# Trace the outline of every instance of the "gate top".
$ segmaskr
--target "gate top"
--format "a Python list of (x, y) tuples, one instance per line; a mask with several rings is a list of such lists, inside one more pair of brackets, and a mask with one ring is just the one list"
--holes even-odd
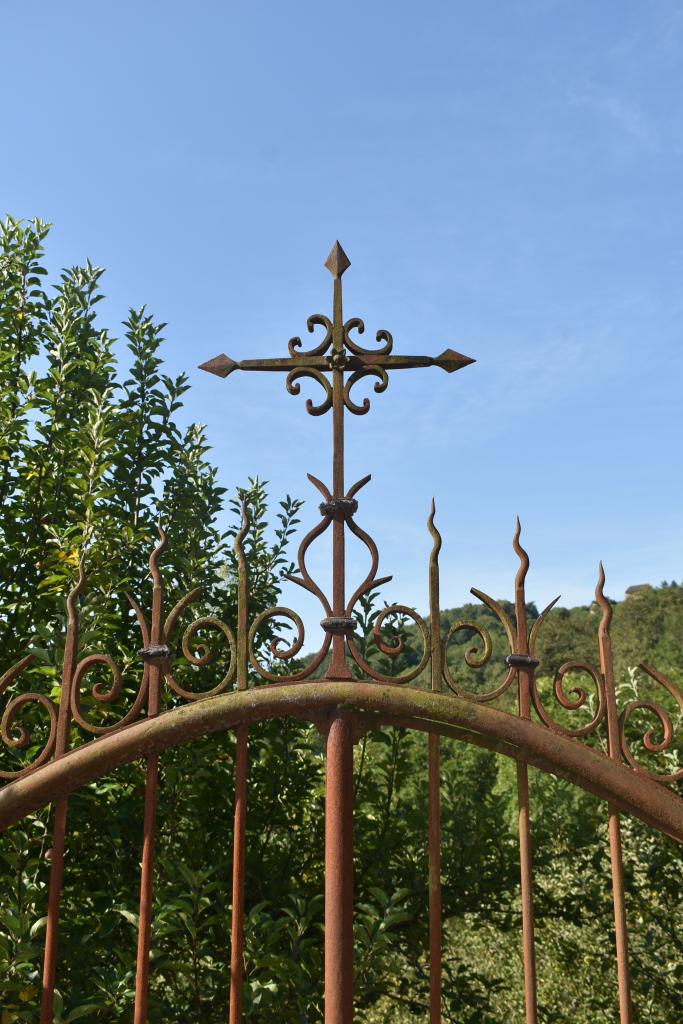
[[(56, 796), (40, 1020), (53, 1020), (58, 922), (65, 848), (67, 793), (107, 770), (145, 754), (147, 763), (134, 1021), (147, 1021), (154, 849), (159, 751), (217, 726), (236, 725), (230, 1023), (241, 1021), (244, 954), (245, 816), (248, 756), (247, 723), (280, 713), (292, 713), (290, 683), (312, 677), (330, 653), (325, 679), (341, 681), (335, 686), (302, 687), (301, 702), (306, 717), (329, 713), (326, 761), (325, 1020), (349, 1024), (353, 1017), (353, 731), (359, 720), (347, 714), (350, 705), (380, 724), (406, 724), (429, 730), (428, 767), (429, 949), (430, 1022), (441, 1021), (440, 777), (438, 735), (447, 732), (517, 758), (521, 891), (526, 1020), (534, 1024), (537, 1018), (528, 762), (556, 771), (609, 800), (609, 835), (613, 885), (621, 1022), (632, 1021), (622, 855), (617, 809), (626, 808), (683, 842), (683, 801), (655, 784), (683, 780), (683, 766), (667, 774), (641, 765), (631, 748), (633, 712), (653, 714), (661, 733), (650, 727), (640, 742), (649, 755), (666, 755), (673, 743), (673, 724), (665, 707), (649, 699), (632, 699), (619, 714), (610, 635), (612, 608), (605, 594), (602, 564), (595, 594), (601, 613), (598, 635), (599, 664), (569, 660), (556, 670), (553, 695), (563, 712), (588, 711), (589, 720), (574, 726), (548, 712), (536, 675), (538, 634), (555, 600), (528, 626), (525, 587), (529, 558), (521, 544), (519, 520), (512, 545), (520, 562), (515, 579), (514, 623), (504, 607), (482, 591), (471, 589), (503, 627), (509, 649), (504, 680), (486, 692), (468, 690), (455, 676), (445, 652), (459, 632), (476, 637), (476, 645), (461, 651), (466, 668), (481, 669), (492, 657), (492, 636), (482, 621), (455, 621), (442, 637), (438, 559), (441, 542), (432, 511), (428, 524), (433, 543), (429, 564), (429, 627), (415, 610), (401, 605), (385, 606), (374, 619), (373, 636), (378, 652), (395, 659), (404, 651), (402, 638), (382, 639), (382, 626), (392, 616), (412, 619), (424, 646), (421, 658), (400, 675), (388, 676), (367, 661), (354, 632), (354, 609), (360, 598), (392, 577), (377, 578), (379, 556), (375, 542), (355, 521), (356, 495), (369, 476), (344, 489), (344, 413), (367, 414), (370, 401), (355, 402), (350, 394), (357, 381), (374, 376), (377, 394), (387, 389), (390, 370), (434, 366), (453, 372), (474, 361), (448, 348), (437, 357), (392, 355), (393, 339), (388, 330), (377, 331), (374, 352), (351, 339), (351, 332), (365, 333), (361, 318), (342, 319), (342, 276), (351, 263), (337, 241), (325, 262), (334, 279), (332, 320), (320, 313), (307, 318), (308, 332), (324, 328), (322, 341), (306, 352), (299, 337), (289, 340), (289, 357), (236, 361), (222, 354), (200, 367), (223, 378), (235, 370), (286, 372), (286, 390), (298, 395), (302, 378), (317, 380), (325, 395), (319, 403), (305, 402), (311, 416), (333, 411), (332, 488), (308, 475), (323, 497), (320, 522), (304, 537), (298, 552), (298, 574), (287, 577), (318, 598), (325, 612), (323, 646), (301, 667), (285, 672), (304, 644), (301, 617), (286, 607), (269, 607), (250, 622), (248, 569), (243, 542), (250, 526), (247, 505), (235, 541), (238, 581), (236, 630), (214, 615), (198, 617), (185, 629), (176, 655), (170, 645), (180, 619), (201, 594), (201, 587), (187, 591), (164, 618), (166, 592), (159, 559), (168, 545), (164, 530), (148, 562), (153, 585), (150, 616), (129, 596), (142, 636), (142, 673), (132, 706), (112, 725), (90, 716), (93, 704), (112, 704), (122, 693), (123, 673), (108, 653), (79, 654), (79, 601), (87, 584), (83, 562), (69, 598), (59, 703), (41, 693), (20, 692), (9, 700), (0, 719), (0, 743), (34, 753), (17, 771), (0, 771), (12, 783), (0, 796), (0, 825), (12, 822)], [(176, 662), (198, 668), (208, 665), (216, 653), (196, 635), (216, 629), (228, 643), (229, 663), (223, 679), (209, 691), (186, 689), (174, 675)], [(205, 702), (198, 715), (177, 710), (160, 716), (163, 684), (186, 703), (249, 687), (249, 665), (259, 678), (283, 685), (231, 696), (231, 713), (222, 701)], [(332, 602), (305, 567), (307, 549), (331, 527), (333, 540)], [(363, 542), (371, 557), (370, 571), (347, 601), (345, 590), (345, 530)], [(258, 633), (270, 620), (283, 617), (295, 625), (298, 637), (285, 650), (277, 630), (267, 646), (280, 669), (262, 664), (263, 635)], [(16, 720), (23, 709), (41, 707), (49, 717), (49, 737), (36, 754), (28, 728)], [(366, 683), (409, 683), (429, 666), (433, 693), (400, 694), (399, 688)], [(683, 695), (672, 681), (652, 667), (640, 666), (683, 712)], [(517, 680), (517, 715), (478, 707), (502, 697)], [(0, 698), (36, 657), (31, 651), (0, 677)], [(87, 708), (81, 702), (86, 677), (94, 669), (110, 672), (111, 685), (93, 684)], [(569, 743), (596, 733), (607, 722), (604, 753)], [(100, 738), (70, 752), (72, 725)], [(593, 696), (576, 684), (567, 692), (564, 678), (578, 671), (592, 680)], [(350, 686), (352, 660), (363, 677)]]
[[(360, 318), (342, 319), (342, 276), (351, 264), (337, 241), (325, 263), (334, 278), (332, 319), (319, 313), (307, 318), (309, 334), (322, 327), (323, 340), (307, 351), (298, 337), (290, 339), (287, 358), (235, 361), (222, 354), (201, 367), (223, 378), (235, 370), (285, 372), (287, 391), (298, 395), (301, 379), (311, 378), (324, 389), (319, 404), (307, 400), (308, 413), (318, 416), (333, 410), (332, 487), (308, 474), (321, 496), (320, 519), (303, 539), (298, 550), (298, 572), (286, 577), (316, 597), (323, 609), (323, 640), (318, 652), (303, 662), (296, 660), (304, 645), (304, 623), (293, 609), (277, 606), (250, 616), (249, 578), (244, 543), (249, 527), (249, 509), (244, 506), (242, 526), (235, 538), (238, 583), (236, 629), (214, 615), (197, 617), (183, 633), (177, 651), (173, 645), (181, 618), (201, 596), (201, 588), (190, 589), (163, 618), (167, 593), (159, 561), (168, 544), (164, 530), (149, 563), (153, 586), (150, 616), (129, 596), (142, 636), (142, 669), (136, 696), (126, 710), (103, 721), (102, 711), (123, 694), (123, 673), (108, 653), (80, 653), (79, 606), (87, 585), (84, 564), (67, 602), (67, 627), (61, 667), (62, 682), (59, 703), (41, 693), (14, 691), (0, 717), (0, 744), (26, 757), (8, 771), (0, 766), (0, 778), (13, 782), (46, 767), (51, 758), (59, 761), (69, 748), (71, 726), (98, 738), (117, 731), (123, 745), (123, 730), (143, 716), (157, 717), (164, 685), (186, 703), (253, 686), (260, 680), (281, 684), (318, 679), (396, 684), (425, 683), (439, 696), (451, 693), (471, 706), (498, 703), (517, 682), (517, 717), (563, 738), (584, 739), (603, 732), (607, 759), (624, 767), (631, 806), (647, 821), (643, 782), (683, 782), (683, 769), (672, 756), (675, 729), (669, 710), (658, 701), (638, 696), (618, 709), (610, 634), (611, 606), (604, 594), (605, 577), (601, 567), (595, 596), (601, 611), (598, 639), (599, 664), (569, 659), (556, 670), (550, 694), (538, 687), (536, 647), (541, 630), (555, 600), (528, 624), (525, 589), (529, 558), (521, 544), (519, 522), (512, 545), (519, 561), (515, 582), (514, 614), (481, 590), (470, 590), (502, 627), (508, 651), (498, 684), (469, 688), (459, 673), (484, 668), (493, 658), (492, 636), (483, 619), (453, 622), (443, 636), (439, 595), (439, 553), (442, 542), (431, 512), (428, 524), (433, 543), (429, 559), (429, 621), (412, 608), (397, 604), (383, 607), (372, 623), (372, 636), (358, 635), (356, 607), (361, 598), (392, 578), (378, 576), (379, 554), (375, 542), (356, 521), (358, 491), (371, 479), (367, 476), (346, 488), (344, 480), (344, 414), (367, 414), (371, 402), (352, 399), (352, 387), (365, 377), (375, 378), (375, 393), (386, 391), (391, 370), (438, 366), (450, 373), (474, 361), (448, 348), (437, 357), (392, 355), (393, 339), (387, 330), (376, 332), (377, 349), (363, 348), (351, 335), (365, 332)], [(175, 667), (205, 667), (219, 655), (220, 647), (197, 639), (207, 629), (225, 640), (228, 662), (223, 679), (209, 690), (186, 689), (175, 675)], [(308, 571), (306, 559), (309, 546), (329, 530), (332, 535), (332, 586), (330, 599)], [(347, 597), (345, 573), (345, 538), (348, 530), (364, 545), (372, 560), (366, 576)], [(405, 640), (382, 632), (391, 618), (411, 622), (420, 655), (397, 669)], [(648, 664), (639, 666), (672, 707), (683, 713), (683, 694), (673, 681)], [(31, 650), (0, 677), (0, 699), (37, 658)], [(32, 717), (21, 723), (21, 716), (39, 707), (48, 717), (49, 735), (42, 745), (31, 736)], [(366, 639), (398, 670), (388, 675), (364, 655)], [(288, 647), (272, 620), (285, 618), (297, 633)], [(644, 713), (655, 721), (638, 739), (635, 721)], [(455, 669), (447, 658), (449, 645), (458, 643), (460, 667)], [(101, 680), (88, 688), (88, 677), (95, 672), (110, 674), (109, 688)], [(669, 805), (683, 822), (683, 803), (672, 796)], [(683, 839), (683, 825), (656, 825)], [(548, 699), (560, 706), (560, 721), (546, 707)], [(588, 680), (588, 687), (571, 683), (578, 673)], [(5, 808), (21, 797), (6, 796)], [(637, 755), (650, 756), (647, 766)]]
[[(393, 339), (388, 330), (377, 330), (376, 340), (380, 348), (373, 350), (364, 348), (350, 337), (353, 330), (362, 335), (365, 329), (364, 320), (354, 317), (344, 323), (342, 305), (342, 277), (351, 262), (337, 240), (324, 263), (334, 278), (332, 320), (322, 314), (313, 314), (306, 320), (309, 334), (318, 326), (325, 329), (321, 343), (306, 351), (299, 336), (291, 338), (288, 345), (289, 357), (234, 361), (224, 353), (200, 365), (202, 369), (224, 378), (237, 369), (248, 371), (287, 372), (286, 387), (290, 394), (299, 395), (301, 378), (310, 378), (318, 382), (324, 390), (324, 399), (317, 406), (310, 398), (305, 402), (308, 413), (317, 417), (333, 409), (332, 492), (315, 478), (309, 477), (325, 499), (319, 510), (333, 522), (333, 602), (321, 624), (332, 640), (332, 659), (326, 678), (343, 680), (352, 678), (344, 657), (345, 638), (353, 631), (352, 607), (362, 591), (347, 606), (345, 592), (345, 530), (347, 526), (359, 535), (350, 521), (358, 506), (354, 494), (369, 480), (369, 476), (354, 485), (345, 494), (344, 473), (344, 409), (355, 415), (366, 415), (371, 405), (367, 397), (358, 405), (350, 396), (355, 383), (366, 377), (377, 377), (374, 387), (376, 394), (385, 391), (389, 382), (388, 371), (435, 366), (452, 373), (476, 361), (449, 348), (436, 357), (392, 355)], [(321, 593), (307, 576), (300, 557), (301, 579), (297, 581), (321, 599)], [(325, 373), (331, 374), (331, 384)], [(379, 583), (372, 575), (372, 583)]]

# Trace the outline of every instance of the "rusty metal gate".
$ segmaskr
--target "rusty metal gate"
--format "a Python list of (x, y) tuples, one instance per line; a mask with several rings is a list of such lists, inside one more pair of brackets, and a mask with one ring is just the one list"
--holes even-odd
[[(565, 713), (590, 708), (590, 720), (573, 729), (551, 716), (537, 686), (536, 640), (553, 601), (528, 628), (524, 585), (530, 561), (520, 542), (519, 522), (512, 544), (520, 562), (514, 585), (515, 622), (487, 593), (471, 591), (500, 621), (510, 646), (500, 685), (486, 693), (468, 691), (446, 662), (445, 651), (458, 630), (476, 634), (479, 643), (464, 655), (470, 669), (485, 665), (492, 656), (491, 636), (480, 623), (457, 622), (442, 636), (439, 597), (439, 535), (433, 505), (428, 524), (433, 543), (429, 564), (429, 620), (401, 604), (384, 608), (374, 622), (374, 641), (389, 659), (402, 653), (402, 639), (382, 634), (393, 615), (410, 621), (424, 648), (419, 662), (397, 678), (377, 671), (362, 655), (353, 614), (361, 597), (391, 578), (378, 578), (377, 544), (356, 522), (357, 495), (370, 476), (347, 487), (344, 477), (344, 416), (367, 414), (370, 400), (351, 397), (356, 382), (371, 376), (377, 394), (387, 389), (391, 370), (436, 366), (450, 374), (474, 361), (450, 349), (435, 358), (392, 354), (392, 334), (380, 329), (373, 350), (361, 346), (352, 333), (363, 334), (363, 320), (342, 315), (342, 276), (350, 263), (338, 242), (325, 262), (334, 279), (332, 319), (318, 313), (307, 319), (308, 332), (323, 329), (322, 341), (306, 352), (299, 337), (290, 340), (287, 358), (234, 361), (222, 354), (201, 367), (222, 378), (237, 370), (283, 372), (288, 393), (299, 394), (301, 378), (311, 378), (323, 388), (317, 404), (308, 398), (306, 410), (315, 417), (333, 412), (332, 487), (309, 475), (322, 498), (319, 521), (300, 544), (295, 582), (321, 601), (324, 640), (315, 657), (296, 661), (304, 645), (304, 625), (295, 610), (275, 606), (250, 619), (249, 576), (243, 545), (250, 527), (247, 507), (234, 543), (239, 573), (236, 629), (219, 619), (199, 618), (185, 631), (179, 644), (185, 659), (201, 669), (211, 655), (191, 652), (190, 642), (201, 627), (219, 629), (230, 651), (230, 665), (221, 683), (202, 695), (184, 689), (173, 675), (171, 644), (182, 613), (198, 598), (193, 589), (168, 612), (164, 606), (164, 581), (160, 562), (167, 543), (164, 532), (149, 561), (154, 593), (149, 616), (130, 598), (142, 636), (143, 678), (128, 712), (113, 726), (94, 725), (80, 701), (87, 675), (98, 666), (111, 672), (112, 686), (94, 685), (90, 697), (108, 703), (122, 693), (122, 673), (107, 653), (79, 657), (79, 601), (87, 584), (84, 567), (67, 600), (68, 622), (62, 668), (61, 695), (57, 703), (41, 693), (10, 693), (14, 682), (33, 659), (30, 653), (0, 678), (0, 695), (9, 692), (1, 723), (2, 742), (15, 750), (30, 746), (29, 730), (20, 722), (23, 708), (41, 706), (49, 720), (49, 736), (40, 754), (20, 771), (0, 773), (9, 782), (0, 793), (0, 827), (5, 828), (52, 801), (52, 846), (41, 1002), (41, 1024), (51, 1024), (58, 966), (58, 932), (67, 829), (67, 795), (117, 767), (144, 757), (146, 766), (134, 1023), (145, 1024), (147, 1013), (159, 753), (195, 738), (232, 728), (236, 737), (229, 1021), (242, 1020), (245, 852), (249, 726), (256, 721), (293, 715), (316, 724), (326, 738), (324, 990), (326, 1024), (349, 1024), (353, 1018), (353, 744), (365, 730), (394, 724), (428, 733), (428, 822), (430, 1023), (441, 1021), (440, 736), (454, 737), (515, 758), (517, 769), (524, 989), (527, 1024), (537, 1022), (531, 822), (529, 812), (528, 765), (557, 774), (607, 802), (616, 944), (616, 968), (621, 1024), (633, 1021), (619, 813), (631, 814), (683, 843), (683, 800), (665, 786), (683, 778), (683, 769), (667, 777), (642, 766), (630, 746), (626, 725), (635, 710), (652, 713), (658, 724), (641, 738), (646, 752), (658, 754), (672, 746), (674, 725), (664, 705), (640, 698), (618, 709), (610, 638), (611, 606), (604, 594), (605, 576), (601, 566), (595, 595), (600, 608), (598, 665), (569, 660), (557, 671), (553, 695)], [(306, 559), (310, 545), (330, 528), (332, 535), (332, 599), (309, 574)], [(369, 550), (371, 569), (349, 596), (345, 576), (345, 531), (349, 531)], [(258, 633), (277, 618), (288, 620), (297, 633), (294, 642), (271, 641), (268, 666), (259, 659)], [(683, 710), (683, 693), (655, 668), (641, 667)], [(571, 673), (586, 673), (594, 688), (593, 705), (583, 686), (564, 687)], [(494, 705), (513, 686), (517, 695), (517, 714)], [(162, 712), (163, 685), (187, 703)], [(580, 741), (599, 731), (605, 738), (605, 754)], [(74, 727), (95, 738), (68, 750)], [(419, 676), (431, 685), (410, 686)]]

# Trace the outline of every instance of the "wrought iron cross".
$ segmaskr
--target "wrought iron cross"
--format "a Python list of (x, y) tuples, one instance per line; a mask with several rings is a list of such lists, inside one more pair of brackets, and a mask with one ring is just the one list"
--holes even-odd
[[(388, 371), (435, 366), (452, 373), (476, 361), (451, 349), (446, 349), (437, 357), (392, 355), (393, 338), (387, 330), (378, 330), (376, 339), (380, 347), (374, 351), (364, 348), (351, 338), (351, 331), (364, 334), (365, 324), (360, 318), (352, 318), (344, 323), (342, 307), (342, 276), (351, 263), (337, 240), (324, 263), (334, 278), (332, 320), (322, 314), (314, 314), (307, 319), (308, 333), (314, 333), (316, 327), (323, 327), (326, 334), (317, 346), (305, 351), (300, 337), (289, 339), (289, 358), (252, 359), (235, 361), (223, 353), (198, 367), (223, 379), (236, 370), (286, 373), (286, 388), (290, 394), (299, 394), (301, 378), (312, 378), (322, 386), (325, 398), (318, 404), (307, 398), (306, 407), (310, 415), (319, 416), (333, 410), (332, 494), (321, 482), (311, 478), (326, 499), (320, 506), (321, 514), (331, 517), (333, 524), (333, 596), (331, 612), (320, 624), (332, 638), (332, 656), (327, 679), (350, 679), (351, 675), (344, 656), (345, 638), (353, 632), (354, 622), (345, 598), (345, 526), (358, 507), (354, 495), (370, 478), (366, 478), (345, 493), (344, 472), (344, 410), (356, 415), (365, 415), (371, 406), (367, 397), (358, 405), (351, 397), (351, 390), (358, 381), (369, 376), (378, 378), (373, 387), (376, 393), (385, 392), (389, 382)], [(294, 580), (310, 589), (305, 580)]]

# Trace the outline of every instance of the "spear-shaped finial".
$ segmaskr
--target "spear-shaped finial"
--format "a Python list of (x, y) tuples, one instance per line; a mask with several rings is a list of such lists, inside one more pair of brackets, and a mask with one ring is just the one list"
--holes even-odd
[(337, 239), (332, 247), (324, 264), (334, 277), (341, 277), (351, 264), (351, 262)]

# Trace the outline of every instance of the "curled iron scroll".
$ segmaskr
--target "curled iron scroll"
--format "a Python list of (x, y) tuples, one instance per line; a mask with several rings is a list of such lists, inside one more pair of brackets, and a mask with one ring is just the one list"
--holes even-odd
[[(482, 668), (490, 659), (492, 651), (492, 643), (489, 631), (484, 626), (471, 622), (457, 622), (451, 626), (443, 642), (443, 673), (446, 684), (456, 695), (481, 703), (488, 703), (495, 700), (507, 691), (515, 677), (515, 669), (510, 667), (501, 683), (492, 690), (481, 693), (469, 691), (459, 685), (447, 663), (447, 649), (453, 637), (458, 631), (469, 629), (478, 635), (483, 645), (482, 653), (478, 654), (476, 648), (470, 648), (465, 655), (465, 661), (469, 668)], [(503, 627), (510, 652), (515, 651), (515, 640), (513, 627), (510, 618), (498, 602), (485, 593), (475, 588), (471, 588), (471, 593), (490, 609)]]
[(424, 669), (430, 657), (430, 635), (428, 627), (422, 618), (414, 609), (401, 605), (392, 605), (382, 609), (375, 620), (373, 630), (373, 639), (379, 651), (392, 659), (404, 652), (405, 642), (402, 637), (395, 637), (392, 643), (382, 639), (382, 628), (386, 620), (392, 616), (404, 616), (412, 619), (420, 632), (423, 652), (418, 665), (399, 676), (393, 676), (379, 672), (363, 658), (353, 637), (347, 636), (347, 645), (352, 658), (363, 672), (377, 681), (390, 683), (405, 684), (416, 678)]
[(325, 330), (325, 335), (322, 341), (316, 346), (308, 350), (303, 350), (303, 343), (300, 337), (295, 337), (291, 338), (288, 344), (288, 350), (291, 357), (298, 358), (306, 358), (312, 356), (324, 355), (332, 344), (333, 338), (333, 328), (332, 323), (327, 316), (317, 313), (308, 317), (307, 322), (307, 329), (309, 333), (314, 333), (315, 326), (322, 326)]
[(365, 348), (350, 338), (350, 332), (356, 329), (361, 336), (365, 331), (365, 326), (364, 321), (360, 318), (355, 317), (348, 320), (343, 326), (344, 344), (349, 351), (356, 355), (387, 355), (391, 353), (393, 346), (393, 339), (391, 333), (386, 330), (379, 330), (376, 334), (376, 340), (381, 347), (374, 350)]
[[(648, 728), (642, 737), (641, 744), (648, 753), (654, 754), (663, 753), (671, 748), (674, 737), (674, 728), (669, 714), (663, 706), (652, 700), (638, 698), (629, 702), (620, 713), (619, 724), (621, 749), (624, 757), (631, 767), (640, 774), (645, 775), (659, 782), (668, 783), (683, 780), (683, 767), (670, 774), (658, 773), (646, 768), (637, 761), (630, 748), (626, 734), (626, 726), (631, 715), (637, 710), (648, 711), (656, 717), (661, 731), (661, 738), (656, 740), (655, 727)], [(655, 669), (645, 664), (637, 666), (652, 679), (664, 687), (676, 703), (680, 711), (683, 712), (683, 693), (670, 679)]]
[[(71, 711), (74, 721), (85, 731), (95, 735), (105, 735), (132, 723), (139, 715), (146, 702), (149, 684), (149, 667), (145, 664), (137, 692), (129, 709), (117, 721), (104, 725), (98, 725), (85, 714), (81, 704), (81, 693), (83, 682), (92, 670), (99, 666), (105, 668), (111, 676), (111, 683), (108, 689), (102, 682), (95, 682), (89, 695), (100, 705), (110, 704), (117, 700), (123, 689), (122, 671), (112, 657), (103, 653), (95, 653), (85, 657), (76, 665), (71, 693)], [(148, 623), (139, 605), (132, 596), (127, 594), (126, 597), (134, 612), (141, 632), (143, 646), (147, 647), (150, 643), (150, 635)], [(165, 536), (162, 530), (162, 541), (155, 549), (150, 559), (150, 566), (156, 586), (161, 583), (156, 560), (166, 541)]]
[(333, 393), (331, 385), (325, 375), (321, 371), (309, 366), (305, 367), (301, 366), (292, 370), (288, 373), (285, 384), (287, 391), (291, 394), (296, 396), (300, 393), (301, 387), (298, 381), (304, 378), (311, 378), (318, 382), (325, 392), (325, 398), (318, 404), (314, 404), (310, 398), (306, 399), (306, 410), (310, 415), (319, 416), (329, 411), (333, 403)]
[[(194, 639), (202, 629), (211, 629), (219, 631), (227, 641), (230, 657), (229, 663), (223, 678), (212, 689), (201, 691), (188, 690), (178, 683), (170, 670), (164, 673), (165, 680), (171, 689), (180, 697), (189, 701), (195, 701), (206, 697), (215, 696), (227, 690), (234, 679), (237, 667), (236, 642), (233, 632), (225, 622), (214, 616), (205, 616), (197, 619), (188, 625), (182, 636), (181, 647), (185, 660), (193, 667), (205, 667), (214, 662), (218, 652), (205, 642)], [(194, 643), (195, 651), (191, 650)]]
[[(48, 736), (43, 745), (31, 762), (13, 771), (0, 769), (0, 778), (10, 780), (17, 778), (45, 763), (51, 756), (55, 748), (58, 712), (55, 704), (47, 697), (39, 693), (31, 692), (18, 695), (11, 699), (5, 707), (0, 724), (0, 738), (7, 747), (14, 750), (23, 750), (31, 745), (31, 734), (28, 727), (16, 720), (21, 709), (29, 705), (38, 706), (44, 709), (48, 716), (49, 728)], [(28, 654), (3, 674), (0, 680), (0, 696), (4, 693), (19, 675), (35, 661), (34, 654)]]
[(569, 692), (575, 696), (573, 698), (564, 690), (564, 679), (567, 674), (573, 672), (583, 672), (590, 677), (595, 687), (597, 698), (597, 707), (590, 721), (579, 727), (571, 728), (563, 725), (554, 720), (545, 709), (541, 700), (534, 673), (531, 677), (531, 697), (534, 708), (544, 724), (552, 731), (570, 737), (582, 737), (593, 733), (604, 717), (606, 705), (605, 687), (603, 677), (597, 669), (589, 664), (578, 661), (569, 661), (561, 666), (557, 671), (554, 682), (554, 695), (561, 707), (569, 711), (575, 711), (585, 706), (588, 700), (588, 693), (582, 686), (573, 686)]
[[(324, 610), (324, 614), (328, 616), (332, 614), (331, 606), (326, 596), (319, 585), (313, 580), (306, 565), (306, 555), (313, 541), (323, 534), (327, 529), (332, 521), (331, 514), (324, 514), (319, 523), (309, 531), (303, 539), (299, 547), (297, 556), (299, 573), (298, 577), (291, 573), (287, 574), (286, 578), (309, 592), (318, 598)], [(326, 501), (331, 501), (331, 495), (327, 487), (319, 480), (308, 473), (308, 478), (320, 492)]]
[(447, 650), (454, 636), (461, 631), (472, 631), (479, 637), (482, 647), (480, 652), (476, 646), (469, 647), (464, 654), (464, 659), (467, 666), (472, 669), (482, 668), (489, 662), (492, 652), (492, 641), (489, 631), (483, 626), (477, 623), (469, 621), (458, 621), (451, 625), (443, 641), (443, 675), (447, 686), (457, 696), (480, 703), (488, 703), (500, 696), (508, 689), (514, 677), (514, 669), (510, 669), (501, 684), (493, 690), (482, 693), (467, 690), (458, 683), (447, 661)]
[(310, 677), (323, 661), (329, 649), (331, 641), (330, 635), (326, 634), (321, 648), (308, 665), (297, 672), (287, 674), (274, 672), (262, 665), (256, 649), (257, 635), (264, 625), (278, 618), (284, 618), (295, 625), (297, 633), (295, 639), (288, 647), (283, 647), (283, 638), (276, 636), (271, 639), (268, 646), (271, 657), (284, 663), (293, 660), (301, 651), (305, 637), (305, 630), (300, 616), (293, 610), (283, 606), (277, 606), (265, 610), (258, 615), (251, 625), (248, 641), (250, 663), (262, 678), (275, 682), (294, 682)]
[[(213, 663), (218, 655), (218, 650), (210, 646), (204, 641), (195, 641), (196, 636), (203, 628), (220, 632), (228, 643), (229, 661), (224, 677), (212, 689), (201, 691), (188, 690), (177, 682), (168, 663), (164, 667), (164, 678), (170, 689), (183, 699), (190, 701), (194, 701), (224, 692), (234, 680), (237, 668), (236, 641), (232, 629), (222, 620), (214, 616), (201, 616), (189, 624), (184, 631), (181, 640), (181, 650), (186, 661), (193, 667), (204, 667)], [(198, 587), (188, 592), (175, 606), (169, 614), (164, 625), (163, 633), (166, 643), (172, 638), (181, 615), (202, 594), (202, 588)]]
[(369, 365), (352, 373), (345, 384), (343, 391), (344, 406), (355, 415), (364, 415), (370, 410), (370, 401), (367, 397), (363, 398), (362, 403), (358, 404), (351, 399), (350, 393), (355, 384), (365, 377), (374, 376), (379, 378), (373, 387), (376, 393), (382, 393), (387, 389), (389, 381), (387, 371), (379, 366)]
[(108, 689), (102, 682), (96, 682), (91, 689), (91, 696), (99, 704), (111, 704), (121, 695), (123, 684), (121, 670), (110, 655), (98, 653), (87, 656), (80, 661), (76, 667), (71, 695), (71, 711), (73, 718), (82, 729), (96, 735), (104, 735), (128, 725), (137, 718), (146, 701), (149, 681), (149, 670), (147, 665), (144, 666), (142, 677), (137, 693), (129, 710), (115, 722), (107, 725), (98, 725), (84, 714), (81, 704), (81, 689), (83, 681), (92, 670), (99, 666), (107, 669), (111, 676), (111, 683)]

